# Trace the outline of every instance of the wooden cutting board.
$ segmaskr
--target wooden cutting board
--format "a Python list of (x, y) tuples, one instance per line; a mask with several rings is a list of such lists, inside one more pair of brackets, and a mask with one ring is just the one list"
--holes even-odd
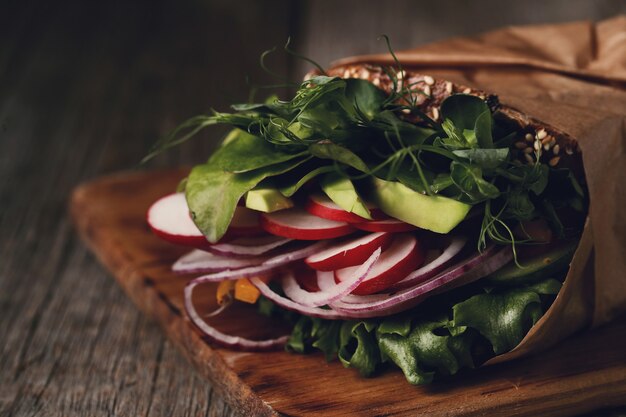
[[(160, 323), (169, 338), (226, 400), (244, 415), (318, 415), (329, 416), (352, 415), (382, 416), (399, 415), (458, 416), (486, 415), (491, 416), (556, 416), (573, 415), (600, 408), (626, 404), (626, 325), (624, 320), (571, 338), (545, 353), (513, 362), (465, 372), (427, 386), (415, 387), (408, 384), (399, 370), (389, 369), (372, 379), (362, 379), (352, 370), (344, 369), (338, 361), (327, 363), (321, 354), (297, 355), (284, 352), (246, 353), (211, 347), (187, 320), (183, 308), (183, 288), (189, 277), (175, 275), (170, 270), (171, 263), (187, 251), (162, 241), (152, 235), (145, 221), (146, 210), (157, 198), (171, 192), (186, 172), (179, 170), (162, 172), (126, 173), (94, 180), (75, 189), (71, 200), (71, 213), (82, 237), (141, 310)], [(211, 322), (225, 331), (253, 337), (265, 336), (281, 326), (257, 321), (251, 311), (241, 308)], [(213, 287), (198, 290), (198, 301), (206, 309), (211, 309)]]

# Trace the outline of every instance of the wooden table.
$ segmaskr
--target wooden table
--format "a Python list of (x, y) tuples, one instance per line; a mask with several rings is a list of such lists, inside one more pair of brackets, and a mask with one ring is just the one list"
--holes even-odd
[[(260, 21), (261, 7), (252, 2), (243, 7), (223, 2), (211, 9), (199, 2), (99, 2), (92, 5), (77, 1), (58, 6), (44, 0), (0, 5), (0, 416), (52, 415), (99, 415), (148, 416), (195, 415), (235, 415), (165, 339), (158, 326), (143, 317), (77, 238), (67, 215), (67, 198), (72, 188), (81, 181), (118, 170), (134, 168), (151, 143), (185, 117), (244, 98), (249, 88), (241, 81), (247, 73), (260, 77), (256, 64), (258, 54), (268, 46), (281, 43), (292, 29), (288, 23), (303, 4), (274, 0), (274, 10)], [(172, 166), (201, 161), (213, 145), (205, 140), (201, 140), (156, 159), (150, 167)], [(620, 1), (603, 1), (598, 13), (607, 15), (617, 8)], [(289, 68), (291, 64), (284, 56), (271, 61), (278, 68)], [(319, 6), (308, 5), (313, 20), (320, 16)], [(309, 36), (305, 45), (310, 50), (313, 44)], [(263, 31), (256, 31), (254, 24), (263, 24)]]

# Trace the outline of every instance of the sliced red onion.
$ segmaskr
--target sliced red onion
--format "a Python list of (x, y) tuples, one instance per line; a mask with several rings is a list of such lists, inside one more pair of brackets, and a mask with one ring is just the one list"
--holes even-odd
[(196, 286), (202, 283), (196, 279), (188, 283), (184, 291), (184, 305), (188, 316), (191, 321), (202, 333), (206, 337), (217, 344), (230, 348), (251, 351), (261, 351), (274, 350), (283, 346), (287, 341), (290, 336), (286, 335), (277, 338), (264, 340), (255, 340), (247, 339), (242, 337), (229, 335), (221, 332), (204, 321), (195, 308), (192, 298), (193, 290)]
[(463, 237), (453, 237), (449, 244), (439, 256), (430, 262), (424, 265), (410, 274), (402, 280), (391, 286), (388, 290), (388, 292), (395, 291), (411, 287), (425, 281), (434, 276), (446, 268), (462, 250), (467, 242), (467, 238)]
[[(353, 271), (350, 277), (338, 284), (326, 287), (326, 289), (316, 292), (309, 292), (301, 288), (291, 272), (283, 278), (283, 290), (288, 297), (295, 302), (304, 306), (315, 307), (327, 305), (334, 301), (339, 299), (353, 291), (368, 275), (373, 266), (379, 258), (382, 251), (379, 247), (372, 254), (364, 263)], [(333, 272), (327, 272), (326, 275), (330, 275), (330, 279), (334, 281)], [(319, 270), (317, 275), (325, 273)], [(329, 281), (329, 277), (326, 277), (325, 281)]]
[[(317, 277), (317, 284), (321, 291), (328, 291), (332, 289), (336, 284), (334, 276), (334, 272), (323, 272), (325, 273), (318, 272)], [(361, 303), (365, 300), (370, 301), (375, 301), (384, 299), (388, 298), (389, 294), (377, 294), (360, 296), (356, 296), (348, 293), (348, 294), (341, 298), (341, 302), (350, 303)]]
[(200, 250), (193, 250), (176, 261), (172, 267), (172, 270), (177, 273), (206, 273), (240, 269), (246, 267), (258, 265), (262, 264), (268, 258), (264, 257), (234, 258), (217, 255)]
[(242, 238), (236, 239), (226, 243), (220, 243), (210, 246), (208, 250), (219, 255), (230, 256), (238, 256), (245, 257), (262, 255), (287, 243), (293, 241), (290, 239), (269, 235), (260, 237)]
[(300, 304), (280, 295), (273, 290), (264, 282), (258, 277), (250, 278), (250, 282), (261, 292), (261, 294), (282, 308), (312, 317), (335, 320), (333, 319), (345, 319), (351, 316), (344, 314), (329, 309), (325, 309), (318, 307), (311, 307)]
[(367, 318), (391, 315), (411, 308), (420, 303), (426, 298), (440, 292), (444, 289), (448, 290), (477, 280), (490, 274), (510, 262), (512, 258), (512, 253), (508, 247), (502, 248), (491, 246), (481, 253), (460, 262), (434, 277), (424, 282), (394, 294), (388, 294), (384, 300), (374, 301), (364, 299), (361, 304), (348, 303), (341, 300), (332, 303), (331, 307), (336, 311), (354, 318)]
[(206, 275), (196, 278), (200, 282), (218, 282), (226, 280), (230, 280), (253, 277), (267, 273), (296, 260), (302, 259), (324, 248), (328, 244), (323, 241), (312, 244), (309, 244), (303, 247), (299, 243), (296, 249), (268, 258), (260, 265), (252, 266), (234, 270), (227, 270)]

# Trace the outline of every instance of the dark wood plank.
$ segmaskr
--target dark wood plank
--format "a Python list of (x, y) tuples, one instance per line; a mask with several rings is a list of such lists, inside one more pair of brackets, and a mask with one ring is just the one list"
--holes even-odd
[[(244, 353), (209, 346), (185, 318), (182, 305), (183, 288), (189, 277), (176, 276), (169, 270), (172, 260), (184, 251), (154, 237), (145, 223), (145, 211), (155, 199), (169, 192), (185, 171), (116, 175), (77, 188), (72, 201), (72, 213), (82, 235), (101, 260), (113, 273), (122, 287), (142, 310), (159, 321), (172, 341), (214, 385), (227, 401), (246, 414), (269, 415), (278, 412), (290, 415), (401, 415), (425, 413), (432, 416), (508, 415), (533, 416), (562, 416), (626, 403), (626, 324), (621, 321), (571, 339), (540, 355), (471, 372), (425, 387), (414, 387), (407, 384), (400, 371), (389, 369), (374, 379), (362, 379), (354, 372), (345, 370), (338, 362), (325, 363), (321, 355), (294, 355), (286, 352)], [(211, 322), (227, 333), (249, 336), (259, 325), (249, 313), (241, 320), (219, 317)], [(204, 291), (207, 312), (214, 308), (209, 302), (215, 298), (215, 286)]]
[[(265, 19), (269, 29), (252, 37), (254, 26), (250, 24), (261, 11), (257, 5), (239, 11), (235, 5), (210, 6), (200, 3), (173, 4), (162, 1), (137, 3), (117, 1), (86, 4), (78, 1), (54, 3), (30, 1), (1, 3), (0, 12), (0, 416), (61, 415), (227, 416), (236, 414), (190, 366), (153, 323), (139, 312), (78, 240), (67, 216), (67, 198), (72, 188), (82, 180), (119, 169), (135, 167), (152, 143), (182, 119), (207, 110), (212, 104), (218, 108), (247, 97), (246, 74), (259, 75), (256, 60), (262, 50), (286, 39), (288, 7)], [(207, 154), (216, 142), (209, 135), (152, 162), (153, 166), (176, 165), (197, 161), (197, 155)], [(241, 35), (216, 43), (223, 35), (223, 23)], [(278, 67), (287, 67), (284, 56), (275, 62)], [(236, 68), (215, 64), (231, 60)]]

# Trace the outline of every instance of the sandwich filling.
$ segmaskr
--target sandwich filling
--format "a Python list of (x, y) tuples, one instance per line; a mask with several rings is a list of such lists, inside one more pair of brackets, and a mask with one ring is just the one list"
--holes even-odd
[[(572, 138), (499, 103), (497, 97), (471, 88), (393, 67), (355, 65), (309, 75), (288, 101), (272, 97), (262, 103), (232, 105), (233, 113), (216, 112), (190, 119), (156, 145), (155, 153), (179, 144), (210, 125), (225, 124), (234, 128), (206, 163), (194, 167), (176, 193), (154, 203), (147, 220), (160, 238), (197, 248), (174, 264), (175, 272), (196, 274), (185, 290), (185, 304), (190, 320), (212, 341), (234, 348), (261, 350), (282, 347), (299, 354), (320, 350), (328, 360), (338, 358), (344, 366), (356, 368), (363, 376), (373, 375), (387, 363), (398, 366), (411, 384), (429, 383), (435, 377), (454, 374), (514, 348), (545, 312), (560, 289), (581, 232), (588, 205), (579, 150)], [(197, 311), (193, 289), (208, 282), (217, 283), (217, 315), (232, 302), (255, 303), (261, 313), (281, 318), (294, 325), (290, 334), (259, 341), (221, 333)]]

